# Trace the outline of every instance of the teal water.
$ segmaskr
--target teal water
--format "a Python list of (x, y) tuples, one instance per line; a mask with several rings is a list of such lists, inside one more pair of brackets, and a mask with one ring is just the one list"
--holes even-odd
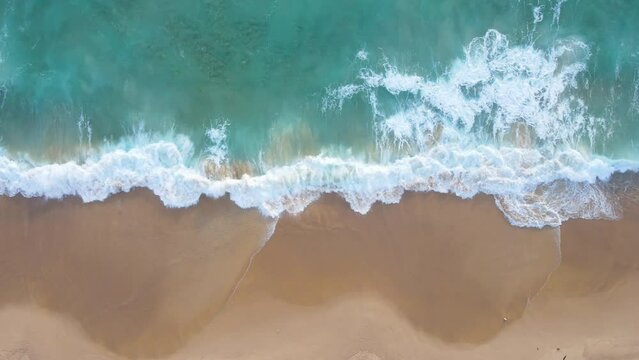
[[(286, 132), (304, 132), (314, 144), (294, 142), (285, 148), (299, 155), (318, 153), (322, 148), (335, 147), (364, 152), (374, 141), (371, 109), (356, 100), (340, 111), (321, 111), (326, 89), (352, 81), (362, 66), (379, 69), (385, 61), (397, 66), (400, 71), (433, 79), (443, 75), (469, 42), (492, 28), (509, 37), (511, 43), (546, 49), (559, 39), (578, 38), (588, 45), (592, 53), (585, 74), (590, 84), (583, 96), (591, 114), (606, 119), (608, 136), (597, 143), (593, 151), (615, 157), (635, 157), (639, 144), (639, 80), (639, 7), (634, 0), (532, 0), (497, 0), (483, 1), (449, 0), (349, 1), (331, 0), (165, 1), (72, 0), (54, 1), (30, 0), (4, 0), (1, 5), (2, 27), (0, 78), (2, 85), (0, 131), (3, 146), (13, 151), (66, 159), (75, 156), (73, 149), (89, 135), (80, 136), (79, 121), (82, 116), (90, 126), (93, 146), (105, 140), (114, 141), (143, 125), (148, 132), (165, 132), (171, 129), (187, 135), (197, 144), (204, 146), (206, 129), (222, 119), (229, 122), (228, 145), (232, 159), (254, 159)], [(355, 57), (360, 49), (368, 52), (366, 63)], [(535, 7), (544, 20), (535, 24)]]
[(2, 0), (0, 6), (0, 194), (53, 197), (77, 195), (88, 201), (102, 200), (112, 194), (138, 187), (151, 188), (169, 207), (194, 205), (201, 195), (217, 197), (227, 194), (241, 207), (257, 207), (270, 216), (299, 211), (323, 193), (332, 192), (342, 195), (356, 211), (366, 212), (375, 201), (397, 202), (405, 190), (449, 192), (465, 198), (480, 193), (492, 194), (512, 224), (523, 226), (557, 225), (569, 218), (613, 218), (620, 215), (605, 183), (616, 173), (639, 170), (639, 6), (635, 0), (407, 0), (385, 1), (351, 0), (182, 0)]

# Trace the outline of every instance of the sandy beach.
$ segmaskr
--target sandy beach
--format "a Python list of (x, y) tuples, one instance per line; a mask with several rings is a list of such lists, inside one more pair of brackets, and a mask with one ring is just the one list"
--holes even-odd
[(627, 204), (623, 221), (569, 221), (560, 228), (526, 229), (510, 226), (488, 196), (465, 201), (448, 195), (408, 193), (398, 205), (377, 204), (367, 216), (352, 212), (344, 201), (335, 196), (325, 196), (302, 213), (281, 218), (263, 249), (263, 242), (273, 230), (272, 221), (251, 210), (241, 210), (227, 200), (203, 200), (195, 207), (179, 210), (167, 209), (146, 190), (116, 196), (102, 203), (83, 204), (74, 198), (58, 201), (4, 197), (0, 202), (0, 226), (3, 230), (0, 287), (0, 359), (139, 358), (172, 359), (492, 359), (631, 359), (639, 357), (639, 311), (634, 300), (639, 294), (639, 245), (635, 242), (639, 224), (637, 205)]

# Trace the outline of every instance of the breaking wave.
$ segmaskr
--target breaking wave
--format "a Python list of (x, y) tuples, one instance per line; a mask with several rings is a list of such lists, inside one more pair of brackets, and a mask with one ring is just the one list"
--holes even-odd
[[(481, 193), (494, 195), (497, 205), (513, 225), (534, 227), (555, 226), (570, 218), (615, 218), (619, 216), (618, 207), (604, 184), (613, 174), (639, 170), (639, 163), (629, 160), (605, 158), (589, 150), (609, 136), (604, 119), (592, 116), (582, 95), (587, 89), (586, 62), (590, 54), (588, 46), (576, 39), (559, 41), (548, 51), (531, 46), (511, 46), (506, 36), (492, 29), (465, 47), (465, 56), (452, 64), (447, 73), (432, 81), (418, 75), (405, 74), (386, 62), (379, 71), (363, 67), (354, 82), (329, 90), (324, 100), (324, 111), (338, 111), (350, 101), (363, 100), (371, 107), (380, 161), (365, 161), (353, 156), (316, 155), (304, 157), (284, 166), (270, 167), (261, 164), (261, 172), (234, 177), (210, 175), (206, 163), (217, 169), (234, 165), (227, 155), (226, 133), (229, 123), (223, 122), (205, 132), (212, 143), (203, 156), (195, 156), (192, 143), (187, 137), (179, 135), (163, 138), (145, 135), (126, 139), (116, 145), (106, 145), (91, 153), (82, 161), (52, 164), (38, 164), (0, 152), (0, 194), (54, 198), (75, 195), (86, 201), (101, 201), (113, 194), (141, 187), (150, 189), (169, 207), (192, 206), (202, 195), (215, 198), (228, 195), (238, 206), (259, 208), (266, 216), (276, 217), (285, 212), (297, 213), (325, 193), (337, 193), (349, 203), (355, 212), (366, 213), (375, 202), (397, 203), (405, 191), (435, 191), (469, 198)], [(368, 57), (358, 56), (363, 63)]]

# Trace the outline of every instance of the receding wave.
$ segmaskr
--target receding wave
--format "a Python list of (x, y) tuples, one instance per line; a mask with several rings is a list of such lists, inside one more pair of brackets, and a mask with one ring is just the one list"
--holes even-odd
[[(227, 195), (242, 208), (259, 208), (265, 216), (277, 217), (284, 212), (298, 213), (324, 193), (337, 193), (349, 203), (354, 211), (366, 213), (374, 202), (397, 203), (405, 191), (452, 193), (466, 199), (480, 193), (494, 195), (498, 205), (512, 225), (537, 227), (554, 226), (569, 218), (615, 218), (619, 216), (615, 200), (604, 184), (613, 174), (639, 170), (639, 163), (633, 160), (611, 159), (594, 153), (591, 149), (607, 137), (606, 120), (590, 115), (585, 101), (580, 96), (587, 84), (583, 77), (589, 52), (588, 46), (577, 40), (562, 40), (546, 52), (530, 46), (510, 46), (507, 38), (494, 29), (467, 45), (464, 57), (454, 62), (447, 73), (434, 80), (428, 80), (420, 76), (403, 74), (394, 66), (383, 64), (381, 73), (365, 65), (354, 82), (328, 91), (324, 101), (324, 111), (340, 111), (346, 102), (362, 98), (370, 105), (377, 141), (378, 161), (365, 161), (354, 155), (325, 155), (307, 156), (281, 166), (260, 165), (260, 171), (229, 176), (218, 170), (235, 166), (228, 158), (225, 132), (229, 124), (225, 122), (206, 131), (212, 144), (204, 156), (195, 157), (192, 142), (181, 134), (163, 138), (140, 136), (124, 140), (118, 145), (105, 146), (92, 152), (82, 161), (51, 164), (37, 164), (6, 153), (0, 155), (0, 194), (54, 198), (75, 195), (86, 201), (101, 201), (113, 194), (141, 187), (150, 189), (169, 207), (186, 207), (197, 203), (201, 196), (216, 198)], [(211, 175), (210, 166), (219, 173)], [(366, 56), (357, 56), (364, 63)]]

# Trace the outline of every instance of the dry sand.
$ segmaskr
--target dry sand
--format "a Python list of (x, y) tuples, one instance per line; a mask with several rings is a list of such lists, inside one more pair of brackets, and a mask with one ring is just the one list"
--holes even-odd
[(240, 210), (227, 200), (204, 200), (192, 209), (165, 209), (156, 198), (144, 190), (113, 197), (104, 203), (82, 204), (76, 199), (48, 202), (38, 199), (0, 198), (0, 359), (115, 359), (120, 358), (227, 359), (563, 359), (639, 359), (639, 239), (639, 208), (629, 203), (622, 221), (570, 221), (558, 229), (523, 229), (510, 227), (489, 196), (466, 200), (438, 194), (407, 194), (398, 205), (376, 205), (366, 216), (353, 213), (342, 199), (327, 195), (299, 215), (280, 218), (272, 238), (259, 250), (272, 222), (253, 211)]

